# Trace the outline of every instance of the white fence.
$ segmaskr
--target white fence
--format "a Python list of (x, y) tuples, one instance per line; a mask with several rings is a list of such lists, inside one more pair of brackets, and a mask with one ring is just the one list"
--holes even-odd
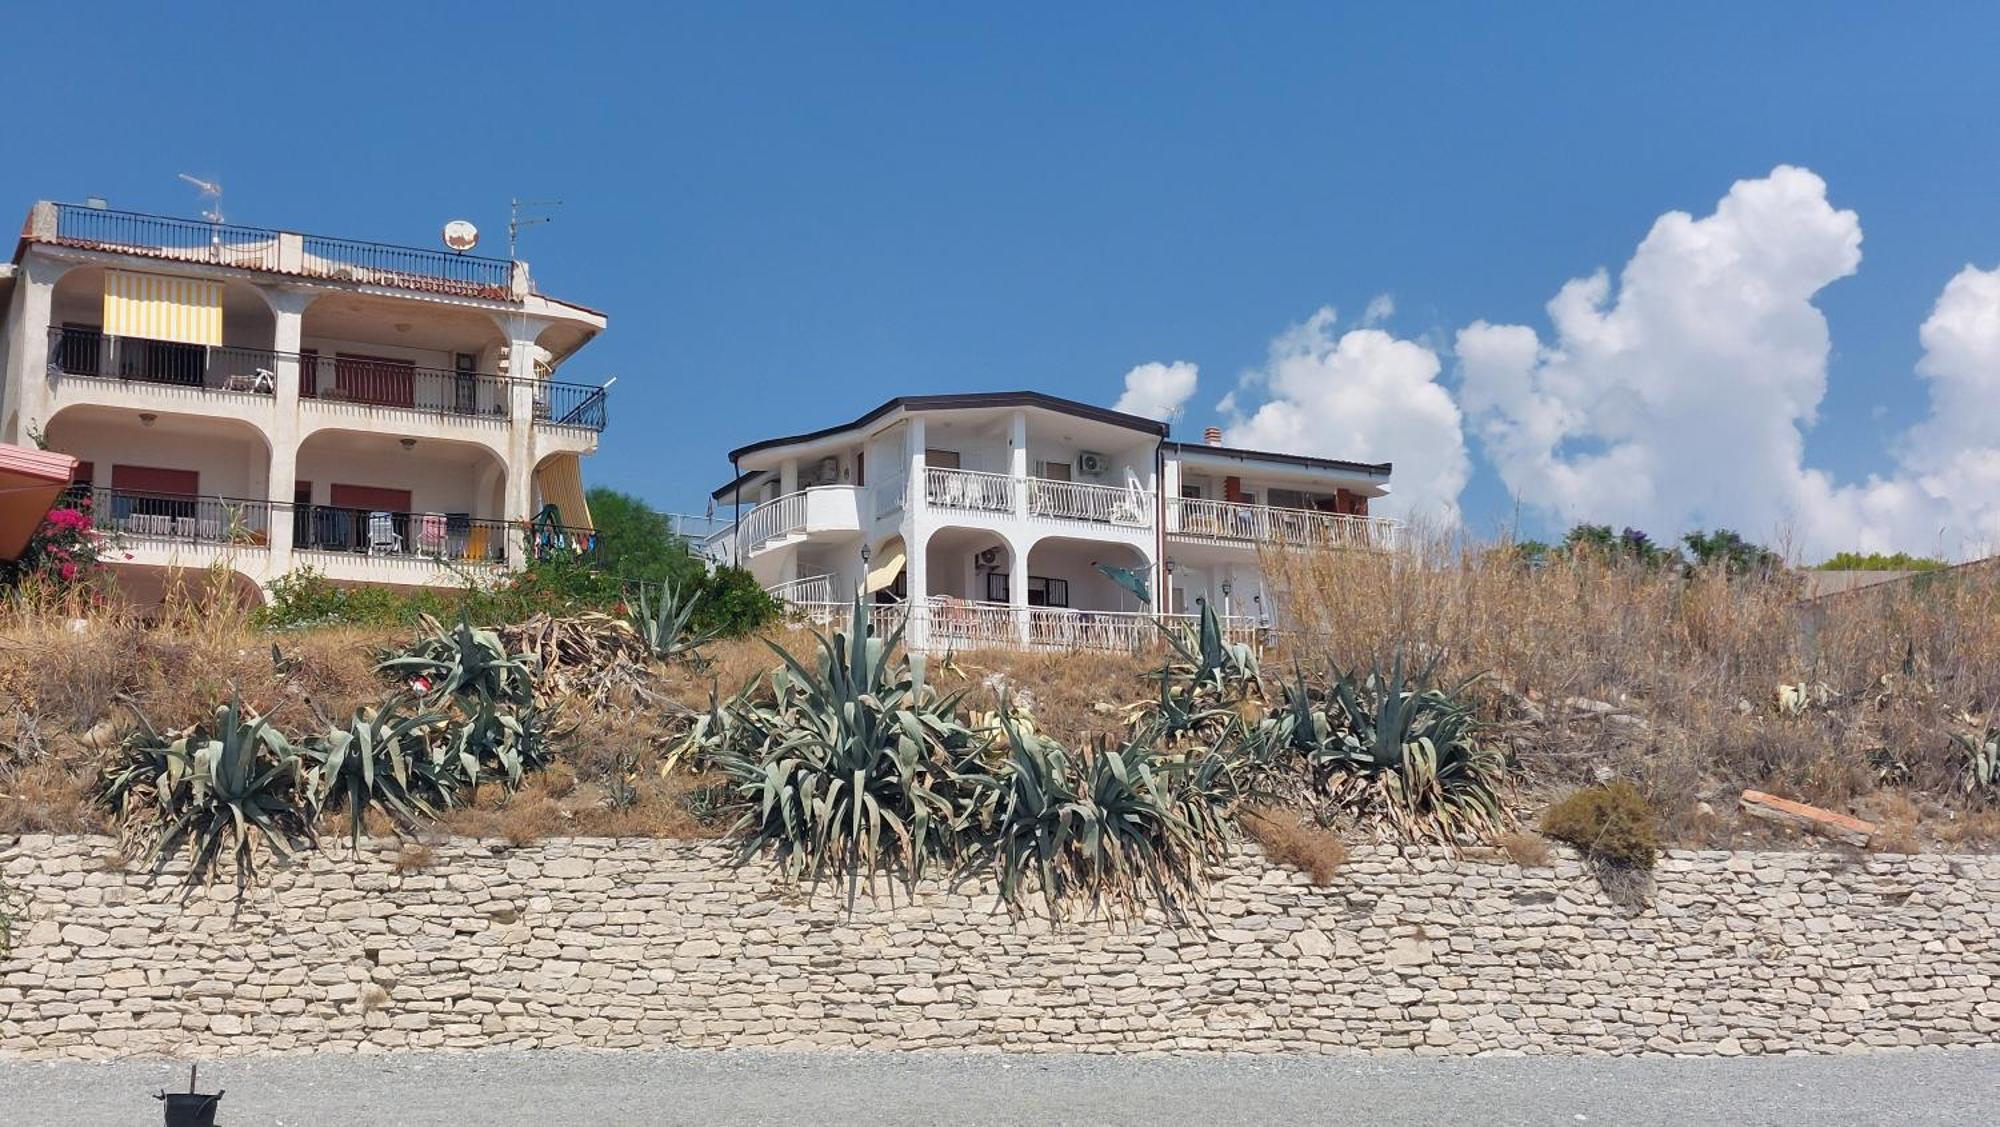
[(1118, 525), (1135, 528), (1151, 528), (1155, 520), (1152, 495), (1144, 490), (1033, 478), (1029, 482), (1029, 511), (1032, 516)]
[(1020, 480), (1004, 474), (927, 466), (925, 470), (925, 503), (933, 508), (984, 513), (1011, 514), (1017, 512)]
[(1167, 532), (1172, 536), (1209, 541), (1248, 541), (1311, 548), (1392, 549), (1400, 523), (1389, 519), (1334, 514), (1316, 511), (1272, 507), (1206, 499), (1180, 498), (1170, 499)]
[[(1019, 608), (1006, 604), (940, 598), (924, 605), (870, 604), (868, 610), (876, 630), (881, 633), (906, 625), (905, 642), (914, 649), (935, 652), (951, 650), (1078, 651), (1141, 653), (1164, 649), (1168, 644), (1161, 627), (1184, 628), (1198, 624), (1197, 615), (1156, 615), (1141, 611), (1100, 611), (1039, 607)], [(792, 611), (808, 623), (846, 628), (851, 618), (851, 602), (791, 600)], [(1265, 630), (1257, 623), (1247, 618), (1231, 618), (1223, 624), (1228, 641), (1258, 645)]]

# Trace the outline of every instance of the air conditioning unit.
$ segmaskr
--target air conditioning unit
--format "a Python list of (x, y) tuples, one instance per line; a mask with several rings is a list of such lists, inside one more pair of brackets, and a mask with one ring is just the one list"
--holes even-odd
[(1108, 459), (1104, 454), (1087, 451), (1080, 451), (1078, 455), (1078, 463), (1080, 471), (1084, 474), (1090, 476), (1102, 476), (1108, 469)]
[(990, 547), (979, 552), (975, 558), (978, 566), (985, 568), (992, 568), (998, 565), (1001, 555), (1001, 549), (997, 547)]

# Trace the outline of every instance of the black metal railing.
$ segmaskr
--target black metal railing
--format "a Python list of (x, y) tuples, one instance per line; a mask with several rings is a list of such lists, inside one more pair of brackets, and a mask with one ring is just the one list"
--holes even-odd
[(58, 203), (56, 241), (64, 245), (269, 271), (279, 270), (279, 234), (276, 230)]
[(604, 387), (539, 380), (535, 385), (535, 422), (602, 431), (608, 423), (607, 391)]
[(208, 346), (135, 338), (112, 337), (90, 329), (56, 327), (50, 330), (50, 365), (62, 375), (170, 385), (211, 390), (267, 394), (274, 392), (278, 353), (269, 350), (231, 346)]
[(377, 358), (307, 355), (300, 358), (301, 395), (305, 398), (420, 411), (435, 414), (505, 420), (511, 416), (510, 380), (496, 375), (422, 367), (399, 361)]
[(325, 236), (299, 235), (299, 260), (287, 266), (280, 258), (281, 234), (278, 230), (69, 204), (56, 204), (56, 242), (64, 245), (369, 284), (424, 292), (502, 300), (513, 299), (513, 263), (506, 260)]
[(504, 300), (512, 297), (512, 263), (504, 260), (314, 235), (303, 235), (303, 273), (313, 276), (436, 293)]
[(108, 535), (127, 541), (159, 541), (196, 544), (224, 544), (248, 548), (268, 548), (272, 505), (266, 500), (84, 487), (72, 490), (72, 496), (89, 496), (94, 525)]
[(293, 545), (297, 549), (416, 559), (438, 559), (470, 563), (489, 563), (505, 561), (509, 522), (471, 516), (464, 513), (417, 513), (370, 510), (327, 505), (294, 505)]
[[(148, 383), (220, 391), (273, 395), (280, 361), (292, 359), (292, 354), (234, 346), (208, 346), (106, 335), (94, 329), (53, 326), (49, 331), (49, 366), (63, 376)], [(511, 391), (516, 382), (498, 375), (423, 367), (391, 359), (307, 354), (297, 356), (302, 398), (423, 412), (435, 415), (504, 420), (512, 417)], [(522, 381), (532, 386), (536, 423), (602, 431), (608, 422), (606, 388), (549, 381)]]

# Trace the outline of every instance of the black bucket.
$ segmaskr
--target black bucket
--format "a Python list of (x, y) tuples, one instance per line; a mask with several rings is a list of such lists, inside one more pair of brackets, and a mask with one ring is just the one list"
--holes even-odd
[(213, 1094), (185, 1093), (167, 1093), (161, 1097), (165, 1104), (165, 1127), (215, 1127), (217, 1106), (223, 1093), (219, 1091)]

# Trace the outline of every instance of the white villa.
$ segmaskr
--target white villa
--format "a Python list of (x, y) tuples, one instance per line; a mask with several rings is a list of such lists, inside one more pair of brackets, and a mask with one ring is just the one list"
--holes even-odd
[(1195, 614), (1206, 601), (1239, 633), (1269, 625), (1277, 610), (1259, 572), (1260, 545), (1377, 549), (1392, 545), (1396, 523), (1368, 515), (1370, 500), (1387, 494), (1391, 466), (1226, 448), (1213, 427), (1201, 444), (1170, 441), (1165, 423), (1033, 392), (898, 397), (851, 421), (809, 433), (758, 441), (730, 453), (736, 474), (712, 496), (736, 515), (705, 544), (714, 558), (742, 564), (781, 599), (814, 616), (835, 616), (862, 589), (886, 619), (907, 620), (910, 644), (927, 649), (994, 647), (1127, 649), (1155, 638), (1154, 618)]
[(34, 203), (11, 264), (0, 265), (0, 441), (46, 446), (79, 457), (99, 523), (117, 538), (120, 580), (141, 597), (172, 569), (228, 568), (247, 590), (305, 564), (342, 583), (449, 585), (522, 563), (539, 538), (569, 541), (588, 532), (578, 458), (594, 451), (606, 419), (605, 387), (557, 381), (554, 372), (607, 325), (604, 314), (538, 293), (523, 262), (108, 209), (93, 205)]

